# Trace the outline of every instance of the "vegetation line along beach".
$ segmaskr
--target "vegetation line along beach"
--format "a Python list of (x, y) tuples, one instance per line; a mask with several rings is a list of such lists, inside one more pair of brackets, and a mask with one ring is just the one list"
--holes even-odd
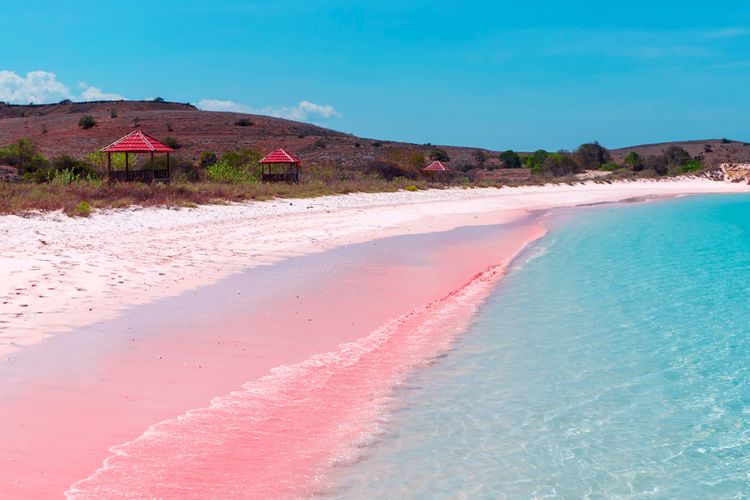
[[(277, 198), (303, 198), (334, 194), (444, 188), (449, 186), (474, 187), (494, 187), (542, 184), (546, 182), (569, 183), (592, 179), (600, 182), (669, 177), (688, 174), (720, 179), (733, 175), (726, 168), (740, 165), (740, 179), (744, 179), (742, 165), (750, 163), (750, 146), (729, 139), (637, 146), (610, 151), (596, 142), (583, 144), (574, 150), (518, 152), (364, 139), (311, 125), (264, 116), (203, 111), (186, 104), (159, 101), (74, 103), (66, 101), (58, 104), (28, 106), (0, 104), (0, 213), (23, 213), (35, 210), (63, 210), (67, 215), (88, 216), (94, 209), (139, 206), (191, 207), (198, 204), (236, 202)], [(151, 158), (148, 153), (114, 153), (109, 156), (99, 150), (130, 129), (145, 130), (172, 149), (169, 183), (112, 183), (107, 181), (108, 166), (116, 171), (126, 169), (144, 172), (166, 170), (168, 159), (162, 155)], [(271, 149), (281, 145), (301, 158), (299, 183), (263, 183), (259, 161)], [(426, 169), (432, 161), (447, 167), (437, 172)]]

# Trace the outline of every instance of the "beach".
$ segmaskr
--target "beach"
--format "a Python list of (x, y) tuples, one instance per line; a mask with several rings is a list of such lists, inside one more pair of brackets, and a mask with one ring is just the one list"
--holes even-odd
[[(126, 492), (139, 496), (271, 495), (295, 497), (325, 488), (325, 467), (351, 459), (356, 448), (377, 436), (383, 398), (410, 371), (445, 353), (516, 255), (546, 232), (543, 211), (554, 208), (696, 194), (750, 192), (747, 185), (695, 179), (485, 189), (455, 189), (342, 196), (175, 209), (127, 209), (106, 211), (75, 220), (58, 213), (0, 218), (0, 268), (3, 272), (0, 335), (0, 387), (3, 470), (0, 474), (2, 490), (26, 496), (94, 498)], [(187, 473), (190, 487), (178, 482)]]
[(61, 213), (0, 217), (0, 269), (5, 276), (0, 293), (3, 309), (0, 318), (0, 355), (8, 354), (57, 333), (111, 318), (128, 307), (176, 295), (247, 268), (294, 256), (388, 236), (434, 232), (467, 225), (507, 223), (532, 210), (620, 201), (632, 198), (708, 193), (747, 192), (747, 185), (695, 179), (598, 184), (558, 185), (496, 189), (457, 189), (336, 196), (297, 200), (283, 200), (238, 205), (206, 206), (193, 209), (135, 208), (105, 211), (88, 218), (69, 218)]

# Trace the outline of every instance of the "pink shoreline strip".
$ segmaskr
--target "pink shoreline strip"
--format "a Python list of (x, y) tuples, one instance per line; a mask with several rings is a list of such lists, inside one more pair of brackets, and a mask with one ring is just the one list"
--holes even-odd
[[(321, 270), (300, 293), (278, 301), (225, 303), (224, 310), (240, 309), (225, 320), (188, 316), (174, 319), (179, 331), (146, 333), (150, 322), (134, 317), (132, 325), (143, 330), (132, 343), (125, 332), (113, 345), (111, 335), (91, 337), (83, 347), (100, 337), (104, 343), (79, 361), (40, 374), (28, 368), (0, 403), (0, 460), (0, 489), (13, 497), (57, 497), (71, 485), (69, 496), (79, 498), (126, 495), (179, 497), (252, 496), (251, 492), (284, 496), (325, 487), (324, 472), (334, 458), (345, 459), (352, 449), (350, 444), (376, 432), (383, 399), (407, 371), (440, 353), (469, 320), (477, 305), (500, 274), (497, 269), (473, 281), (476, 271), (510, 261), (524, 245), (544, 234), (540, 225), (520, 224), (500, 230), (489, 230), (442, 239), (424, 235), (410, 240), (404, 247), (386, 239), (371, 243), (387, 247), (363, 261), (321, 261)], [(53, 350), (50, 362), (77, 356), (75, 342), (65, 351)], [(261, 296), (269, 295), (276, 277), (271, 274)], [(419, 307), (443, 296), (438, 305)], [(104, 467), (92, 474), (112, 452)]]

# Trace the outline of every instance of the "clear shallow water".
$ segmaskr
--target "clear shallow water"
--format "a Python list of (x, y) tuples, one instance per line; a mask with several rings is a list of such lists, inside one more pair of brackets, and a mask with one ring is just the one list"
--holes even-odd
[(447, 357), (414, 376), (396, 392), (385, 437), (364, 451), (363, 460), (337, 470), (333, 495), (348, 498), (488, 498), (579, 497), (692, 498), (733, 498), (750, 496), (750, 196), (702, 196), (637, 205), (594, 208), (557, 226), (503, 282)]

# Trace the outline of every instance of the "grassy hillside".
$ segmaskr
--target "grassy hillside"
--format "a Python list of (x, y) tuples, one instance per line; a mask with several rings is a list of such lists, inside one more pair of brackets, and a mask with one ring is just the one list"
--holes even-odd
[[(65, 154), (80, 157), (103, 147), (136, 128), (140, 129), (160, 140), (171, 137), (179, 143), (178, 156), (196, 163), (203, 151), (213, 151), (220, 155), (230, 151), (252, 148), (266, 153), (280, 146), (296, 154), (304, 163), (333, 165), (346, 168), (360, 168), (370, 160), (418, 152), (428, 157), (436, 148), (430, 145), (420, 145), (362, 138), (309, 124), (271, 117), (237, 113), (202, 111), (189, 104), (145, 101), (102, 101), (104, 102), (65, 103), (42, 105), (14, 105), (0, 104), (0, 145), (8, 144), (23, 137), (31, 138), (45, 156), (53, 157)], [(478, 148), (440, 147), (445, 150), (454, 164), (468, 164), (473, 162)], [(82, 116), (92, 116), (96, 122), (96, 126), (85, 130), (78, 125)], [(494, 156), (492, 152), (486, 151), (487, 156)]]

